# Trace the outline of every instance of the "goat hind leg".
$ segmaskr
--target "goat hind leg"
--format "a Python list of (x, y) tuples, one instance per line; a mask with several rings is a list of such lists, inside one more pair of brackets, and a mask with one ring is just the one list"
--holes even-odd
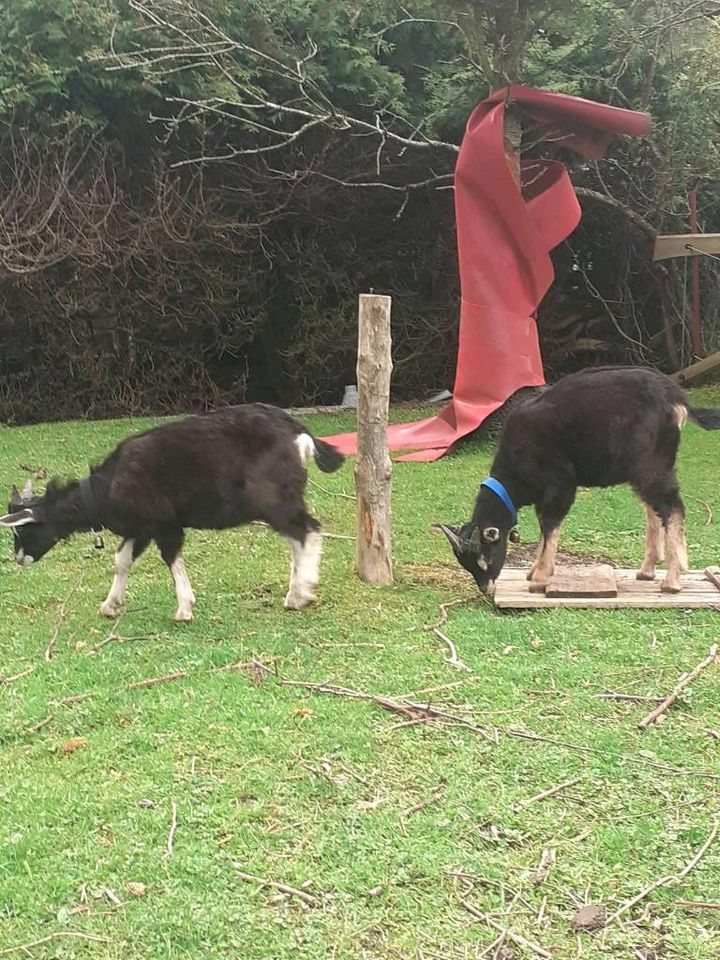
[(160, 538), (156, 538), (163, 559), (169, 568), (174, 582), (175, 589), (178, 606), (174, 618), (177, 622), (187, 622), (193, 620), (193, 610), (196, 600), (184, 563), (182, 555), (182, 547), (184, 535), (182, 530), (174, 530)]
[(654, 580), (656, 567), (664, 558), (664, 533), (661, 518), (649, 505), (645, 503), (646, 519), (645, 551), (642, 565), (635, 578), (639, 580)]
[(322, 541), (317, 522), (308, 517), (308, 526), (303, 535), (299, 532), (289, 537), (292, 554), (291, 574), (289, 588), (284, 601), (285, 609), (299, 610), (309, 606), (316, 600), (315, 593), (319, 578), (319, 570), (322, 547)]

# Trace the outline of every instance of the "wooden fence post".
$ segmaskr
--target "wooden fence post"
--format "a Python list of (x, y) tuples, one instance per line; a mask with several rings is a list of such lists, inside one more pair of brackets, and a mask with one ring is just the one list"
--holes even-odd
[(393, 581), (391, 550), (391, 493), (392, 465), (388, 450), (387, 431), (389, 406), (390, 378), (392, 369), (390, 316), (392, 299), (388, 296), (362, 293), (359, 298), (359, 326), (357, 372), (358, 395), (357, 416), (357, 460), (355, 470), (357, 505), (356, 566), (360, 579), (380, 585), (390, 585)]

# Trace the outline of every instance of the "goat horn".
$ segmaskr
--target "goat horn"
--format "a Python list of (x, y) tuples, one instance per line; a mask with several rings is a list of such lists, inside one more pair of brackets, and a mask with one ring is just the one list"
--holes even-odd
[(24, 485), (22, 492), (22, 500), (26, 500), (32, 498), (33, 494), (32, 483), (32, 479), (27, 479)]

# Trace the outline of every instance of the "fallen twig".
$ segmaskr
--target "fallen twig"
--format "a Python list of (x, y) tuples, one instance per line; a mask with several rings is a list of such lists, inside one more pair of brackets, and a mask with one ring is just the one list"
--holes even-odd
[(443, 626), (448, 621), (448, 609), (454, 606), (463, 605), (472, 602), (483, 601), (487, 602), (487, 598), (482, 595), (474, 595), (469, 597), (459, 598), (440, 604), (439, 608), (440, 612), (440, 617), (437, 622), (429, 624), (425, 624), (423, 629), (430, 631)]
[(650, 702), (659, 703), (664, 699), (659, 696), (647, 696), (627, 694), (611, 691), (607, 691), (593, 696), (597, 699), (603, 699), (634, 702)]
[(655, 890), (663, 886), (680, 881), (686, 877), (698, 864), (713, 842), (720, 827), (720, 823), (716, 822), (713, 827), (710, 834), (694, 856), (680, 872), (660, 878), (649, 885), (619, 907), (606, 921), (606, 926), (613, 922)]
[(674, 905), (678, 907), (687, 909), (712, 910), (720, 910), (720, 903), (716, 902), (697, 901), (679, 900), (674, 901)]
[(48, 935), (42, 938), (7, 948), (0, 949), (0, 955), (5, 955), (16, 952), (25, 951), (60, 938), (69, 938), (82, 939), (94, 942), (105, 943), (113, 942), (108, 938), (76, 931), (60, 931)]
[(177, 829), (178, 822), (177, 819), (177, 803), (173, 799), (172, 804), (172, 813), (171, 824), (166, 845), (166, 856), (172, 855), (174, 847), (174, 840)]
[(431, 719), (450, 722), (465, 727), (482, 736), (489, 741), (494, 742), (494, 737), (489, 731), (472, 723), (464, 718), (442, 711), (427, 704), (418, 703), (407, 700), (403, 702), (387, 697), (370, 694), (342, 687), (332, 684), (282, 679), (280, 684), (298, 686), (320, 693), (326, 693), (341, 697), (371, 701), (388, 711), (398, 713), (410, 721), (416, 722)]
[(150, 687), (167, 682), (171, 682), (188, 676), (188, 671), (184, 670), (180, 670), (161, 676), (133, 682), (125, 685), (122, 689), (127, 691), (137, 689)]
[[(472, 730), (491, 742), (498, 743), (496, 734), (502, 734), (509, 737), (545, 743), (586, 754), (608, 756), (598, 748), (543, 736), (527, 731), (511, 728), (505, 728), (494, 725), (491, 732), (464, 719), (442, 711), (430, 706), (412, 702), (404, 698), (402, 703), (392, 699), (342, 687), (332, 684), (285, 679), (281, 679), (280, 684), (303, 687), (317, 693), (325, 693), (337, 696), (374, 702), (385, 709), (399, 713), (414, 723), (421, 723), (433, 720), (448, 721)], [(693, 776), (706, 779), (720, 780), (720, 774), (710, 771), (675, 767), (643, 757), (634, 757), (626, 755), (619, 755), (614, 758), (620, 762), (641, 766), (648, 766), (674, 776)]]
[(83, 572), (60, 605), (58, 616), (52, 635), (44, 653), (44, 659), (47, 663), (53, 658), (58, 637), (65, 619), (67, 604), (75, 592), (80, 587), (85, 575), (85, 570)]
[(444, 643), (446, 643), (450, 651), (450, 657), (445, 657), (445, 662), (454, 668), (470, 671), (471, 668), (469, 667), (458, 657), (456, 648), (452, 640), (437, 627), (432, 630)]
[(254, 882), (264, 886), (269, 886), (285, 894), (297, 897), (309, 905), (316, 906), (320, 903), (319, 899), (315, 896), (303, 890), (275, 881), (247, 873), (241, 870), (239, 864), (233, 864), (237, 872), (238, 877), (249, 882)]
[(556, 849), (545, 849), (542, 853), (540, 861), (533, 880), (535, 885), (540, 885), (545, 881), (552, 866), (556, 859)]
[(538, 956), (552, 960), (552, 954), (539, 945), (514, 932), (508, 927), (504, 927), (494, 919), (477, 908), (465, 899), (461, 898), (460, 902), (465, 909), (474, 917), (482, 921), (495, 930), (504, 934), (505, 938), (529, 950)]
[(704, 506), (707, 512), (707, 519), (705, 523), (705, 527), (711, 524), (713, 520), (713, 511), (711, 505), (707, 502), (701, 499), (696, 497), (694, 499), (703, 506)]
[(711, 648), (708, 656), (689, 673), (683, 674), (672, 692), (649, 714), (640, 721), (638, 725), (641, 728), (645, 728), (656, 721), (676, 700), (679, 694), (708, 667), (714, 662), (717, 655), (718, 647), (715, 643)]
[[(249, 661), (235, 663), (211, 669), (208, 673), (213, 674), (228, 672), (247, 672), (256, 675), (266, 676), (273, 672), (267, 663), (254, 659)], [(269, 663), (274, 663), (280, 658), (276, 656), (269, 658)]]
[(441, 787), (436, 787), (426, 799), (415, 804), (407, 808), (401, 815), (405, 818), (428, 807), (433, 803), (441, 796), (443, 788)]
[(313, 480), (312, 478), (308, 478), (308, 483), (322, 491), (323, 493), (343, 499), (350, 501), (355, 502), (356, 498), (355, 496), (344, 494), (346, 493), (332, 491)]
[(21, 672), (14, 675), (0, 677), (0, 686), (7, 685), (15, 681), (23, 678), (31, 674), (36, 668), (33, 666), (26, 670)]
[(114, 623), (108, 636), (104, 640), (90, 648), (89, 652), (93, 653), (117, 639), (117, 632), (125, 616), (125, 612), (123, 612)]
[(29, 735), (34, 734), (54, 720), (55, 718), (54, 714), (50, 714), (39, 722), (23, 730), (22, 733), (24, 735)]
[(575, 778), (561, 783), (533, 796), (517, 805), (522, 808), (528, 806), (533, 803), (546, 799), (555, 795), (563, 790), (580, 782), (581, 778)]

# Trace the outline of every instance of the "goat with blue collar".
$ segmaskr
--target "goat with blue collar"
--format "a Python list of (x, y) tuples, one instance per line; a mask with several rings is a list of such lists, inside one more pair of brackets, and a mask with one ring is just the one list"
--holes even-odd
[(645, 555), (637, 579), (653, 580), (657, 564), (667, 555), (667, 571), (660, 588), (668, 593), (681, 591), (680, 575), (689, 568), (684, 530), (684, 508), (674, 470), (681, 430), (688, 418), (706, 430), (720, 430), (720, 410), (693, 408), (682, 390), (662, 373), (646, 368), (604, 367), (569, 375), (513, 411), (508, 418), (489, 475), (481, 484), (471, 521), (462, 526), (436, 525), (447, 537), (460, 564), (471, 573), (481, 591), (490, 595), (505, 562), (508, 540), (517, 542), (517, 511), (524, 506), (534, 506), (540, 525), (541, 536), (537, 557), (528, 574), (531, 591), (542, 592), (554, 571), (561, 524), (573, 504), (578, 487), (606, 487), (628, 482), (646, 509)]

